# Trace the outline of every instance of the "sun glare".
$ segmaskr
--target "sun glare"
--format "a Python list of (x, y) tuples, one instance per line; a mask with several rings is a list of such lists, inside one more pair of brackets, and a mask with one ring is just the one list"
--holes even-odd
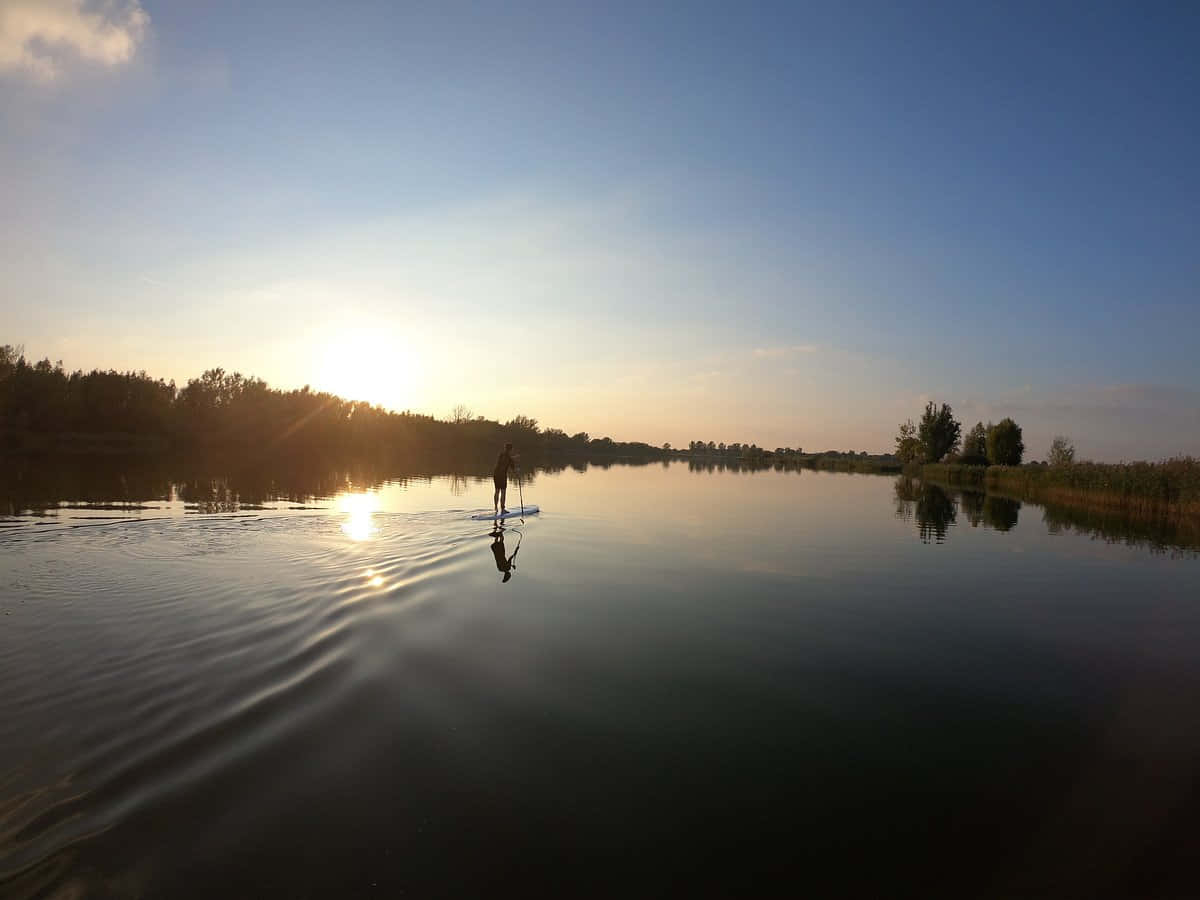
[(347, 516), (342, 525), (342, 531), (354, 541), (366, 541), (378, 531), (372, 520), (372, 514), (379, 509), (378, 495), (371, 493), (361, 493), (359, 494), (346, 494), (338, 498), (338, 510)]
[(387, 334), (360, 330), (338, 334), (323, 340), (314, 369), (313, 385), (316, 389), (333, 393), (349, 400), (365, 401), (395, 409), (409, 408), (417, 402), (417, 383), (421, 370), (417, 354), (404, 342), (391, 339)]

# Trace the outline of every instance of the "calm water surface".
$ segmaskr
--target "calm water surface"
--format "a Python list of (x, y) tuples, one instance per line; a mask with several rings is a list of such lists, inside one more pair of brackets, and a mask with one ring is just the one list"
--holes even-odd
[(788, 472), (703, 472), (678, 464), (539, 473), (524, 495), (544, 513), (497, 529), (466, 514), (490, 503), (490, 483), (454, 476), (396, 480), (367, 491), (340, 484), (318, 496), (238, 502), (220, 491), (98, 497), (49, 509), (12, 501), (0, 538), (0, 890), (12, 896), (467, 896), (518, 890), (566, 895), (839, 894), (994, 896), (1196, 896), (1200, 835), (1200, 563), (1190, 547), (1098, 540), (1028, 504), (944, 492), (890, 477)]

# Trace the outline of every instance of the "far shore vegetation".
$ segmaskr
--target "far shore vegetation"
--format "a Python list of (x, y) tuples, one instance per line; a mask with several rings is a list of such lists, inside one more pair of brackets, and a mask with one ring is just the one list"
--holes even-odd
[(409, 412), (398, 412), (309, 389), (278, 390), (258, 378), (211, 368), (182, 387), (142, 372), (66, 371), (60, 362), (26, 360), (22, 348), (0, 345), (0, 450), (95, 455), (151, 454), (168, 450), (209, 453), (241, 449), (263, 458), (299, 451), (368, 453), (415, 463), (436, 455), (455, 462), (474, 455), (490, 464), (494, 448), (509, 440), (534, 461), (550, 455), (656, 460), (687, 456), (704, 467), (773, 468), (817, 468), (862, 472), (900, 472), (900, 463), (894, 456), (832, 450), (809, 454), (794, 448), (763, 449), (754, 444), (693, 441), (687, 450), (638, 442), (625, 442), (542, 426), (533, 418), (519, 414), (504, 422), (488, 419), (460, 404), (445, 419)]
[(963, 437), (961, 424), (954, 418), (951, 406), (928, 402), (918, 424), (910, 420), (900, 424), (895, 441), (896, 454), (908, 471), (925, 479), (958, 486), (972, 487), (1040, 503), (1085, 507), (1097, 513), (1126, 515), (1144, 518), (1200, 519), (1200, 459), (1183, 456), (1157, 462), (1102, 463), (1076, 460), (1075, 446), (1067, 436), (1055, 436), (1043, 462), (1024, 462), (1025, 446), (1021, 427), (1009, 417), (997, 423), (977, 423)]
[(501, 423), (458, 406), (443, 418), (382, 407), (304, 388), (280, 391), (258, 378), (212, 368), (182, 386), (141, 372), (69, 371), (47, 359), (29, 363), (20, 347), (0, 345), (0, 452), (98, 456), (234, 453), (248, 459), (279, 459), (301, 453), (366, 455), (426, 470), (433, 459), (469, 471), (469, 460), (485, 460), (499, 444), (511, 440), (533, 464), (554, 457), (653, 461), (684, 457), (695, 470), (811, 469), (871, 473), (901, 473), (1038, 502), (1084, 506), (1097, 512), (1163, 518), (1200, 518), (1200, 461), (1190, 456), (1161, 461), (1109, 464), (1078, 460), (1070, 438), (1056, 436), (1042, 462), (1027, 462), (1022, 427), (1010, 418), (964, 429), (948, 404), (928, 403), (919, 419), (900, 424), (893, 453), (871, 454), (864, 450), (808, 452), (798, 447), (763, 448), (753, 443), (692, 440), (686, 448), (621, 441), (539, 425), (536, 419), (521, 414)]
[(406, 411), (399, 412), (309, 389), (279, 390), (258, 378), (212, 368), (183, 386), (139, 372), (65, 371), (60, 361), (27, 362), (20, 347), (0, 346), (0, 449), (10, 452), (45, 452), (99, 454), (151, 453), (169, 450), (186, 453), (240, 450), (265, 458), (298, 452), (349, 452), (411, 460), (436, 454), (454, 458), (476, 455), (493, 461), (495, 448), (509, 441), (530, 456), (553, 452), (593, 456), (664, 457), (668, 451), (661, 447), (540, 427), (536, 419), (518, 414), (504, 423), (478, 416), (460, 405), (445, 419)]

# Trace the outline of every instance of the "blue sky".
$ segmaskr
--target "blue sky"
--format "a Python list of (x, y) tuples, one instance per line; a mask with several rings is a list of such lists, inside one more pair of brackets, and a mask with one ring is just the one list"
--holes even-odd
[(181, 381), (214, 364), (441, 415), (460, 402), (494, 418), (521, 412), (568, 429), (657, 442), (707, 439), (879, 451), (927, 398), (950, 402), (966, 424), (1011, 415), (1024, 425), (1031, 455), (1042, 456), (1054, 432), (1070, 433), (1084, 456), (1115, 459), (1200, 451), (1200, 261), (1196, 241), (1200, 219), (1200, 14), (1182, 6), (911, 4), (716, 5), (165, 3), (0, 0), (0, 247), (2, 339), (77, 367), (143, 368)]

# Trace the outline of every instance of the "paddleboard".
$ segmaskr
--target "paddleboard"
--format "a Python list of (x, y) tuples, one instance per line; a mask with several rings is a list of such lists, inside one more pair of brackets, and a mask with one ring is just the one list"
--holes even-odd
[(515, 506), (510, 508), (507, 513), (497, 513), (489, 510), (470, 515), (470, 519), (481, 520), (497, 520), (501, 519), (535, 515), (540, 511), (538, 505), (526, 505), (524, 506)]

